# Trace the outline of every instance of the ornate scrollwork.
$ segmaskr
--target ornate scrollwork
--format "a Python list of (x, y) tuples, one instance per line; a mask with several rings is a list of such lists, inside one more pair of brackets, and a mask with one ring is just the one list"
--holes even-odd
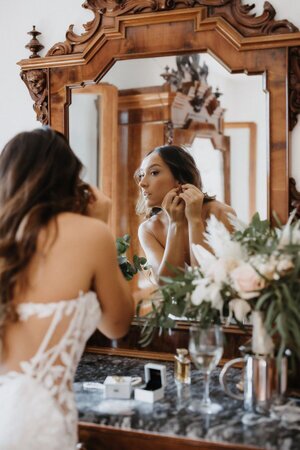
[(298, 119), (297, 117), (300, 112), (300, 47), (293, 47), (289, 49), (289, 102), (289, 127), (290, 131), (294, 128), (297, 123)]
[(23, 71), (20, 73), (21, 77), (28, 89), (31, 97), (35, 101), (33, 108), (36, 114), (37, 120), (41, 122), (44, 126), (48, 124), (48, 94), (47, 77), (47, 73), (46, 69), (33, 69), (35, 70)]
[[(87, 43), (97, 32), (101, 28), (103, 16), (112, 17), (116, 17), (131, 12), (132, 14), (142, 12), (158, 10), (160, 2), (155, 0), (143, 0), (139, 1), (135, 0), (86, 0), (82, 6), (86, 9), (88, 9), (92, 11), (94, 15), (94, 19), (83, 25), (85, 32), (78, 36), (73, 30), (75, 25), (70, 25), (66, 35), (66, 41), (57, 43), (48, 51), (47, 56), (62, 55), (74, 53), (78, 52), (78, 46)], [(168, 1), (164, 1), (164, 3), (168, 3)]]
[(255, 8), (255, 4), (242, 4), (241, 0), (195, 0), (194, 4), (209, 7), (208, 14), (210, 17), (217, 16), (223, 16), (236, 28), (243, 34), (248, 35), (255, 35), (279, 33), (288, 33), (298, 31), (298, 28), (294, 26), (291, 22), (284, 20), (278, 21), (274, 20), (276, 12), (272, 5), (267, 0), (264, 4), (264, 8), (262, 13), (259, 17), (254, 13), (250, 12)]
[(127, 14), (135, 14), (143, 12), (166, 11), (178, 8), (192, 8), (196, 6), (203, 6), (207, 7), (207, 15), (210, 17), (225, 17), (242, 35), (251, 36), (276, 33), (286, 33), (298, 31), (298, 29), (291, 23), (285, 20), (275, 21), (275, 10), (269, 2), (265, 2), (263, 13), (258, 17), (251, 12), (255, 5), (246, 5), (242, 4), (241, 0), (85, 0), (83, 7), (92, 11), (94, 15), (94, 19), (83, 25), (85, 31), (80, 36), (73, 31), (74, 26), (70, 25), (66, 35), (66, 41), (55, 44), (48, 52), (46, 56), (63, 55), (81, 52), (84, 47), (96, 34), (102, 26), (104, 17), (110, 19)]

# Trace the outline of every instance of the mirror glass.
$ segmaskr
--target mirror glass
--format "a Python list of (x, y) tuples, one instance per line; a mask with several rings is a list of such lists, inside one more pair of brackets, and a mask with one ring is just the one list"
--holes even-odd
[[(218, 106), (209, 119), (217, 130), (217, 134), (211, 133), (206, 116), (191, 120), (192, 126), (177, 127), (168, 132), (168, 122), (175, 117), (167, 117), (177, 100), (176, 110), (179, 115), (183, 107), (178, 100), (189, 103), (192, 98), (190, 91), (184, 100), (179, 96), (170, 98), (166, 93), (166, 83), (167, 75), (177, 71), (176, 56), (118, 61), (102, 79), (100, 84), (72, 90), (72, 101), (69, 111), (69, 129), (71, 146), (86, 166), (85, 179), (89, 182), (102, 187), (107, 168), (101, 167), (103, 155), (112, 140), (116, 140), (119, 178), (117, 178), (118, 189), (125, 198), (123, 206), (118, 207), (115, 220), (120, 225), (120, 235), (127, 233), (131, 235), (132, 252), (141, 256), (142, 252), (138, 242), (137, 231), (141, 219), (135, 215), (135, 206), (138, 195), (138, 189), (133, 178), (134, 171), (139, 167), (142, 157), (157, 145), (163, 145), (171, 135), (174, 145), (184, 145), (193, 155), (200, 170), (205, 190), (210, 194), (216, 195), (217, 199), (231, 205), (241, 220), (248, 222), (256, 210), (263, 218), (267, 218), (268, 181), (267, 180), (269, 152), (268, 143), (268, 97), (264, 89), (264, 75), (249, 76), (243, 73), (232, 74), (209, 54), (199, 54), (201, 68), (207, 67), (206, 82)], [(111, 127), (111, 119), (116, 121), (114, 132), (108, 132), (103, 127), (103, 117), (113, 106), (114, 100), (110, 93), (113, 92), (117, 99), (115, 115), (110, 115), (107, 123)], [(148, 285), (141, 276), (136, 282), (136, 290), (143, 290)], [(186, 71), (184, 81), (191, 81), (190, 74)], [(107, 85), (111, 90), (105, 97), (103, 93)], [(163, 114), (154, 112), (164, 108)]]
[[(223, 134), (229, 137), (229, 178), (228, 182), (230, 194), (225, 199), (224, 186), (224, 160), (221, 150), (215, 149), (210, 138), (205, 137), (198, 137), (196, 131), (193, 143), (184, 143), (191, 151), (199, 167), (205, 189), (208, 193), (216, 195), (219, 200), (224, 201), (232, 206), (242, 220), (248, 221), (255, 211), (259, 212), (262, 218), (267, 218), (267, 165), (268, 157), (267, 134), (267, 96), (264, 91), (264, 80), (262, 75), (248, 76), (244, 74), (231, 74), (209, 54), (200, 54), (200, 64), (206, 64), (208, 68), (207, 84), (212, 87), (212, 91), (221, 94), (218, 99), (223, 110), (224, 128)], [(72, 95), (72, 102), (69, 113), (70, 130), (70, 142), (72, 147), (84, 163), (86, 170), (85, 176), (86, 180), (94, 184), (102, 184), (99, 178), (101, 149), (100, 140), (101, 93), (86, 93), (83, 87), (81, 91), (77, 89)], [(108, 83), (116, 87), (120, 91), (164, 85), (165, 81), (161, 75), (169, 67), (170, 72), (177, 69), (175, 56), (118, 61), (102, 79), (101, 83)], [(137, 159), (136, 168), (141, 163)], [(134, 183), (132, 179), (127, 183)]]

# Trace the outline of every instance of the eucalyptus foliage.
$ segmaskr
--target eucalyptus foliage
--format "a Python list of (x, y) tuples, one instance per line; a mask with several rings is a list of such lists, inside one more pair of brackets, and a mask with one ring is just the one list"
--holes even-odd
[(128, 259), (126, 253), (130, 246), (130, 237), (127, 233), (123, 237), (116, 238), (116, 243), (118, 263), (121, 270), (126, 280), (131, 280), (135, 274), (139, 271), (147, 270), (147, 261), (145, 257), (140, 257), (134, 254), (132, 264)]

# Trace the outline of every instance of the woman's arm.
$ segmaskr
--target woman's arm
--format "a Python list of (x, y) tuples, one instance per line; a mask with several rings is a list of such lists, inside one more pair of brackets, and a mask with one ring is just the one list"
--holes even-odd
[(99, 220), (95, 223), (95, 234), (93, 242), (94, 274), (93, 284), (100, 302), (102, 313), (100, 323), (98, 327), (101, 332), (111, 339), (122, 337), (128, 331), (134, 312), (134, 302), (130, 292), (129, 286), (122, 273), (118, 265), (115, 241), (108, 227), (103, 223), (108, 221), (111, 205), (111, 200), (96, 187), (91, 187), (93, 195), (90, 200), (87, 210), (88, 216)]
[(192, 249), (192, 243), (199, 244), (207, 249), (211, 251), (205, 242), (204, 238), (205, 226), (202, 217), (202, 211), (203, 207), (204, 195), (196, 186), (190, 184), (182, 185), (182, 193), (179, 194), (185, 203), (185, 212), (186, 218), (188, 222), (189, 246), (190, 256), (190, 261), (192, 266), (197, 266), (198, 262), (194, 256)]
[(166, 243), (166, 247), (164, 248), (159, 241), (158, 241), (146, 222), (145, 222), (140, 225), (138, 233), (140, 243), (145, 253), (148, 262), (158, 283), (161, 276), (171, 276), (175, 274), (168, 266), (168, 264), (173, 267), (184, 267), (184, 250), (183, 246), (184, 240), (184, 226), (179, 224), (169, 224)]
[(97, 232), (95, 234), (93, 250), (94, 260), (94, 277), (93, 284), (100, 302), (102, 313), (98, 329), (108, 337), (112, 339), (124, 336), (128, 331), (134, 312), (134, 302), (130, 292), (129, 285), (123, 276), (117, 262), (117, 257), (115, 243), (113, 236), (107, 226), (103, 223), (99, 222), (97, 224)]
[(139, 228), (139, 239), (142, 247), (146, 255), (148, 262), (151, 266), (154, 274), (157, 279), (162, 276), (171, 276), (175, 274), (169, 266), (176, 267), (184, 267), (185, 259), (184, 250), (185, 226), (184, 203), (178, 195), (178, 191), (175, 187), (165, 196), (162, 207), (168, 218), (168, 224), (165, 249), (157, 239), (152, 229), (150, 220), (141, 224)]

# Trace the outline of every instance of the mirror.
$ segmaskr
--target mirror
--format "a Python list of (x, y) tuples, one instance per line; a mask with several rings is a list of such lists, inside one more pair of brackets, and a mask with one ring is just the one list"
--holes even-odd
[[(99, 85), (85, 87), (73, 90), (69, 114), (69, 137), (71, 146), (86, 166), (85, 181), (102, 186), (100, 160), (104, 153), (110, 151), (110, 143), (112, 139), (117, 140), (117, 164), (121, 174), (117, 184), (122, 184), (123, 207), (118, 210), (116, 217), (118, 235), (131, 234), (131, 253), (142, 255), (142, 250), (138, 241), (137, 234), (139, 223), (144, 219), (134, 214), (139, 190), (132, 175), (139, 166), (144, 155), (155, 146), (165, 144), (166, 135), (160, 131), (171, 120), (173, 124), (175, 115), (168, 117), (165, 110), (162, 114), (154, 113), (156, 109), (162, 109), (166, 102), (166, 93), (162, 90), (169, 88), (162, 74), (176, 72), (176, 56), (156, 58), (140, 59), (117, 62), (104, 77)], [(211, 116), (222, 122), (214, 140), (208, 135), (205, 127), (208, 120), (204, 115), (188, 134), (184, 132), (183, 127), (173, 130), (172, 142), (176, 145), (184, 145), (193, 156), (200, 171), (205, 192), (232, 206), (241, 220), (249, 222), (253, 214), (258, 211), (263, 219), (267, 217), (267, 161), (268, 157), (266, 112), (267, 98), (263, 88), (263, 77), (259, 75), (231, 74), (209, 54), (201, 54), (197, 65), (199, 73), (202, 67), (207, 68), (206, 82), (213, 92), (217, 92), (218, 108), (222, 111), (220, 120), (214, 112)], [(134, 289), (138, 298), (147, 295), (147, 287), (151, 291), (152, 285), (141, 275), (136, 277)], [(111, 133), (104, 133), (103, 116), (115, 108), (115, 137)], [(106, 88), (110, 89), (115, 95), (105, 103)], [(189, 72), (185, 71), (185, 81), (190, 82)], [(176, 102), (176, 98), (170, 101), (169, 110)], [(102, 177), (106, 176), (104, 167)], [(256, 159), (256, 153), (261, 156)]]
[[(92, 151), (85, 163), (95, 171), (88, 174), (100, 183), (103, 189), (113, 200), (113, 206), (111, 226), (116, 236), (127, 232), (133, 236), (130, 219), (136, 217), (134, 210), (136, 187), (130, 184), (137, 162), (143, 155), (131, 159), (133, 141), (140, 152), (141, 145), (133, 139), (120, 159), (118, 152), (116, 123), (117, 109), (103, 107), (108, 104), (117, 104), (117, 88), (124, 91), (125, 85), (120, 85), (120, 79), (125, 80), (120, 64), (142, 64), (137, 72), (152, 62), (158, 81), (146, 80), (149, 70), (137, 78), (141, 82), (140, 86), (161, 86), (160, 72), (166, 65), (159, 60), (172, 55), (200, 54), (203, 59), (211, 55), (214, 61), (209, 61), (209, 83), (215, 90), (218, 86), (223, 95), (219, 99), (226, 111), (224, 132), (230, 136), (231, 148), (235, 147), (237, 153), (247, 140), (252, 145), (256, 141), (256, 156), (243, 165), (243, 181), (256, 168), (256, 179), (245, 183), (249, 190), (244, 195), (249, 199), (244, 211), (237, 212), (241, 215), (249, 214), (250, 207), (258, 210), (270, 219), (274, 210), (283, 223), (287, 220), (289, 209), (289, 164), (288, 160), (289, 134), (296, 122), (299, 109), (299, 51), (300, 39), (297, 28), (286, 20), (276, 21), (273, 7), (267, 1), (262, 14), (258, 17), (239, 0), (164, 1), (112, 0), (107, 1), (86, 0), (83, 6), (93, 14), (93, 18), (85, 26), (85, 31), (78, 36), (70, 26), (65, 41), (54, 45), (43, 59), (37, 57), (38, 45), (32, 49), (33, 57), (20, 62), (22, 77), (34, 102), (34, 109), (39, 120), (68, 135), (70, 129), (72, 138), (72, 108), (76, 108), (76, 90), (102, 89), (99, 110), (102, 114), (95, 114), (95, 99), (86, 97), (87, 107), (94, 115), (90, 122), (82, 113), (78, 127), (84, 124), (90, 140), (88, 144)], [(254, 95), (239, 109), (239, 116), (230, 117), (235, 111), (231, 106), (226, 86), (212, 78), (212, 64), (217, 62), (227, 70), (224, 80), (243, 77), (251, 83), (258, 78), (259, 93), (263, 96), (258, 110), (264, 112), (265, 123), (258, 123), (257, 117), (251, 120), (243, 116), (256, 100)], [(36, 93), (29, 81), (33, 72), (43, 89)], [(238, 209), (237, 189), (232, 187), (236, 180), (232, 179), (230, 183), (232, 201)], [(109, 149), (104, 149), (102, 139), (105, 133), (112, 138), (109, 142)], [(239, 153), (231, 162), (230, 169), (235, 172), (234, 164), (238, 164)], [(231, 90), (241, 98), (238, 82)], [(171, 131), (161, 126), (161, 131), (165, 136)], [(148, 133), (152, 138), (159, 135), (152, 133), (149, 125)], [(258, 125), (256, 132), (252, 125), (254, 121)], [(206, 152), (212, 152), (207, 141)], [(113, 73), (117, 73), (115, 81), (111, 78)]]
[[(209, 54), (202, 54), (199, 61), (208, 66), (207, 82), (214, 89), (218, 89), (220, 104), (224, 111), (222, 118), (224, 120), (223, 135), (229, 137), (229, 180), (227, 180), (229, 193), (226, 200), (224, 189), (224, 164), (222, 151), (214, 148), (209, 137), (198, 137), (195, 130), (193, 142), (184, 142), (196, 160), (203, 180), (205, 191), (216, 196), (218, 200), (228, 202), (235, 210), (239, 218), (247, 222), (257, 210), (263, 219), (267, 217), (267, 160), (268, 156), (267, 135), (267, 100), (261, 75), (249, 76), (242, 74), (231, 74)], [(85, 164), (87, 181), (101, 184), (98, 162), (101, 158), (101, 152), (107, 148), (107, 143), (102, 141), (103, 150), (100, 148), (101, 142), (100, 116), (103, 112), (101, 105), (102, 92), (97, 92), (97, 85), (93, 92), (85, 93), (86, 88), (77, 89), (72, 92), (72, 99), (69, 111), (69, 135), (71, 146)], [(120, 99), (126, 96), (126, 90), (137, 90), (151, 86), (153, 97), (157, 86), (157, 97), (159, 102), (161, 88), (166, 81), (161, 77), (167, 67), (176, 71), (176, 57), (168, 57), (129, 60), (117, 62), (103, 78), (100, 84), (107, 83), (117, 88), (119, 101), (119, 114), (118, 127), (122, 128), (120, 114), (122, 114)], [(139, 134), (132, 121), (130, 125), (122, 127), (128, 130), (135, 128), (135, 140), (142, 140), (142, 130)], [(118, 153), (122, 154), (124, 142), (120, 139), (121, 130), (119, 130)], [(134, 179), (128, 179), (129, 189), (134, 192)], [(137, 168), (141, 161), (131, 159), (131, 164)], [(156, 145), (164, 145), (164, 135), (161, 139)], [(149, 123), (155, 120), (151, 117), (142, 121)], [(150, 145), (144, 151), (151, 150), (150, 143), (146, 142), (145, 146)], [(145, 109), (147, 100), (143, 99)], [(175, 137), (172, 143), (177, 144)]]

